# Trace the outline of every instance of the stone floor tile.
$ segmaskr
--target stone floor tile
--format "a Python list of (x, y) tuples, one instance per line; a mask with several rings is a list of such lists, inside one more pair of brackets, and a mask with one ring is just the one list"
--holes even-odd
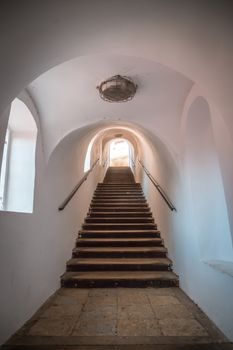
[(76, 320), (72, 318), (68, 319), (66, 318), (52, 319), (48, 318), (50, 319), (39, 319), (30, 329), (28, 333), (28, 335), (33, 336), (69, 336), (71, 333), (75, 325)]
[(52, 305), (56, 306), (59, 305), (71, 305), (78, 304), (82, 305), (86, 302), (87, 298), (88, 297), (81, 297), (83, 296), (77, 297), (66, 295), (57, 295), (52, 302)]
[(152, 295), (153, 296), (175, 296), (175, 292), (174, 289), (176, 288), (147, 288), (146, 287), (145, 292), (148, 296)]
[(176, 319), (178, 318), (173, 319), (169, 318), (171, 319), (167, 319), (159, 320), (158, 322), (164, 336), (197, 336), (195, 337), (204, 336), (208, 336), (207, 332), (197, 320), (193, 319)]
[(102, 297), (98, 296), (94, 296), (92, 297), (88, 297), (87, 302), (86, 300), (85, 308), (90, 308), (106, 306), (117, 306), (117, 297), (115, 296), (108, 296)]
[(72, 336), (99, 336), (97, 335), (106, 336), (115, 336), (116, 334), (117, 319), (111, 315), (106, 315), (101, 317), (97, 317), (97, 314), (94, 318), (88, 313), (86, 313), (81, 316), (72, 333)]
[(119, 290), (118, 295), (118, 305), (136, 305), (141, 304), (145, 305), (149, 303), (149, 300), (146, 293), (141, 290), (136, 289), (131, 291), (127, 290), (126, 291), (125, 293), (124, 290)]
[(143, 305), (144, 304), (139, 304), (137, 305), (130, 305), (118, 306), (117, 313), (117, 317), (119, 318), (123, 318), (136, 317), (141, 319), (150, 318), (154, 318), (154, 314), (152, 309), (150, 305), (149, 304)]
[(117, 335), (120, 336), (161, 336), (162, 334), (157, 320), (148, 318), (144, 319), (140, 319), (133, 317), (129, 318), (126, 318), (118, 319), (117, 330)]
[(152, 307), (154, 312), (155, 317), (158, 319), (165, 319), (172, 318), (170, 319), (180, 318), (184, 319), (187, 318), (191, 318), (195, 317), (193, 315), (184, 305), (180, 304), (159, 305), (154, 305), (153, 303)]
[(24, 327), (23, 332), (24, 336), (30, 336), (32, 340), (38, 337), (55, 337), (57, 341), (61, 337), (82, 336), (87, 337), (96, 336), (117, 336), (124, 336), (128, 337), (139, 336), (170, 337), (192, 337), (193, 341), (200, 339), (200, 336), (216, 339), (209, 323), (200, 321), (201, 314), (199, 309), (179, 290), (175, 288), (162, 288), (126, 289), (122, 288), (108, 289), (61, 289), (42, 307), (30, 322)]
[(60, 288), (57, 294), (57, 295), (66, 296), (73, 297), (71, 298), (76, 298), (80, 299), (87, 298), (88, 295), (90, 290), (88, 289), (69, 288), (68, 288)]
[(106, 318), (106, 317), (115, 319), (117, 316), (117, 308), (112, 306), (102, 306), (104, 307), (92, 308), (83, 310), (82, 314), (81, 312), (81, 317), (85, 317), (91, 319), (102, 318)]
[(153, 307), (165, 305), (169, 305), (180, 304), (180, 302), (176, 297), (172, 296), (168, 296), (154, 295), (150, 295), (149, 298), (150, 301), (152, 306)]
[(91, 297), (99, 297), (103, 298), (108, 297), (116, 297), (117, 295), (117, 289), (115, 288), (102, 288), (98, 289), (92, 288), (94, 289), (90, 289), (89, 292), (88, 296)]
[(59, 305), (53, 305), (48, 308), (43, 312), (41, 313), (40, 318), (46, 318), (57, 319), (65, 317), (65, 318), (74, 317), (77, 319), (78, 318), (80, 314), (82, 309), (82, 305), (80, 304), (75, 305), (77, 304), (72, 305), (68, 304), (68, 305), (61, 304)]

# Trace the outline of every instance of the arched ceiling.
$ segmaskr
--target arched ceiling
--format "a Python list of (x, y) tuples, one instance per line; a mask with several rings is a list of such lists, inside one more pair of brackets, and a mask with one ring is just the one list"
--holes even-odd
[(178, 170), (178, 160), (177, 155), (173, 153), (161, 139), (157, 135), (135, 123), (122, 122), (116, 121), (100, 121), (75, 130), (65, 136), (58, 144), (50, 156), (47, 166), (51, 168), (54, 159), (59, 159), (59, 163), (64, 156), (72, 150), (80, 151), (80, 144), (85, 152), (82, 155), (84, 161), (89, 144), (94, 140), (93, 147), (98, 147), (102, 144), (103, 147), (106, 142), (104, 141), (114, 138), (114, 134), (120, 131), (134, 146), (138, 156), (146, 159), (145, 149), (149, 147), (151, 151), (155, 148), (166, 164), (171, 164), (174, 169)]
[[(41, 112), (42, 129), (45, 135), (46, 153), (50, 153), (55, 146), (64, 135), (72, 130), (76, 121), (82, 126), (105, 117), (115, 119), (123, 116), (125, 120), (138, 122), (143, 121), (145, 127), (154, 129), (165, 138), (170, 147), (176, 149), (179, 136), (176, 132), (177, 109), (175, 107), (171, 117), (172, 103), (168, 102), (173, 89), (172, 99), (176, 100), (176, 107), (181, 104), (185, 89), (180, 80), (178, 72), (187, 77), (186, 81), (195, 81), (206, 93), (206, 97), (215, 103), (225, 120), (228, 129), (233, 131), (232, 115), (233, 105), (232, 95), (233, 85), (233, 72), (232, 68), (233, 54), (233, 23), (232, 18), (233, 2), (229, 0), (212, 0), (198, 1), (176, 0), (84, 0), (50, 0), (42, 1), (20, 0), (2, 0), (1, 4), (0, 19), (0, 39), (1, 45), (0, 70), (1, 78), (0, 111), (4, 110), (15, 97), (29, 84), (45, 72), (63, 62), (76, 57), (80, 60), (74, 71), (69, 73), (75, 76), (77, 67), (82, 77), (87, 78), (83, 84), (82, 93), (86, 92), (89, 96), (82, 96), (86, 104), (78, 99), (74, 91), (70, 98), (77, 99), (76, 103), (71, 102), (73, 110), (68, 108), (69, 101), (59, 100), (60, 96), (67, 94), (65, 90), (71, 82), (67, 81), (64, 86), (58, 85), (66, 81), (61, 79), (62, 71), (51, 80), (51, 72), (38, 79), (38, 91), (35, 95)], [(114, 107), (111, 115), (109, 112), (110, 107), (100, 101), (95, 101), (94, 92), (87, 92), (88, 88), (106, 76), (110, 71), (115, 73), (116, 68), (139, 76), (148, 88), (148, 95), (151, 99), (144, 110), (139, 102), (146, 90), (141, 89), (136, 99), (126, 106), (120, 105)], [(153, 103), (151, 94), (156, 78), (158, 63), (171, 68), (169, 70), (178, 76), (177, 85), (157, 85), (157, 92), (166, 90), (167, 101), (163, 94)], [(46, 98), (40, 90), (44, 87), (41, 79), (46, 76), (53, 92)], [(67, 114), (61, 116), (59, 112), (55, 118), (55, 107), (41, 105), (48, 102), (48, 97), (52, 97), (55, 104)], [(113, 57), (113, 61), (109, 63), (101, 59), (90, 63), (91, 57)], [(156, 67), (151, 71), (146, 69), (142, 62), (152, 61)], [(171, 128), (164, 134), (164, 127), (169, 118)], [(150, 119), (150, 125), (144, 120), (147, 111)], [(80, 79), (74, 87), (79, 91)], [(67, 117), (67, 127), (63, 127), (63, 121)], [(118, 57), (124, 57), (124, 62), (118, 61)], [(161, 125), (156, 122), (160, 114)], [(88, 75), (87, 69), (93, 74)], [(83, 65), (85, 69), (81, 72)]]
[(112, 129), (107, 130), (101, 135), (102, 143), (102, 152), (103, 152), (106, 145), (108, 143), (112, 140), (116, 140), (117, 138), (124, 139), (128, 140), (134, 148), (135, 154), (138, 154), (140, 150), (140, 144), (139, 144), (137, 136), (131, 131), (127, 129), (116, 128), (112, 128)]
[[(42, 132), (47, 153), (50, 154), (58, 142), (68, 133), (83, 126), (100, 121), (116, 121), (137, 123), (159, 135), (173, 148), (177, 148), (179, 127), (183, 104), (192, 85), (191, 81), (179, 73), (154, 62), (138, 58), (119, 55), (92, 55), (74, 59), (58, 66), (45, 73), (29, 85), (28, 90), (36, 103), (40, 115)], [(109, 77), (118, 74), (130, 76), (138, 85), (138, 90), (132, 101), (120, 103), (110, 103), (102, 100), (96, 88), (100, 82)]]

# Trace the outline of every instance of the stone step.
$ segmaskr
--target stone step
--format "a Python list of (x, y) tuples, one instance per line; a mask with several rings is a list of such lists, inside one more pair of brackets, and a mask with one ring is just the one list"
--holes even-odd
[(92, 201), (90, 202), (95, 204), (98, 203), (106, 202), (111, 203), (126, 203), (130, 204), (137, 203), (146, 203), (146, 199), (144, 198), (138, 198), (140, 197), (134, 198), (120, 198), (122, 197), (116, 198), (97, 198), (93, 197)]
[(133, 206), (124, 206), (116, 207), (118, 206), (110, 207), (95, 206), (91, 207), (91, 213), (103, 212), (107, 213), (108, 212), (125, 212), (126, 214), (136, 212), (141, 212), (146, 213), (150, 212), (150, 208), (147, 206), (141, 207), (137, 206), (131, 207)]
[(124, 190), (120, 189), (96, 189), (94, 193), (95, 194), (103, 193), (104, 194), (115, 194), (113, 193), (120, 194), (143, 194), (143, 191), (140, 189), (122, 189)]
[(144, 195), (124, 194), (125, 195), (119, 194), (121, 195), (115, 194), (104, 194), (100, 193), (102, 194), (95, 195), (91, 198), (94, 199), (125, 199), (131, 199), (129, 200), (136, 199), (145, 199)]
[(83, 229), (88, 230), (108, 230), (106, 231), (117, 230), (146, 230), (150, 229), (155, 230), (157, 227), (157, 225), (153, 223), (84, 223), (82, 226)]
[(147, 202), (143, 203), (139, 202), (133, 202), (135, 203), (129, 202), (95, 202), (90, 204), (90, 208), (97, 207), (131, 207), (140, 207), (140, 211), (142, 207), (148, 208), (148, 206)]
[(125, 188), (134, 189), (140, 189), (142, 188), (140, 184), (139, 183), (127, 184), (111, 183), (105, 184), (107, 183), (101, 183), (97, 185), (97, 189), (110, 189), (114, 188), (119, 189), (127, 189)]
[(171, 260), (167, 258), (167, 251), (151, 212), (140, 184), (134, 182), (133, 173), (129, 167), (109, 168), (103, 183), (99, 183), (94, 193), (87, 216), (81, 230), (72, 253), (72, 258), (67, 263), (67, 272), (61, 278), (62, 285), (66, 287), (142, 287), (153, 286), (166, 287), (178, 285), (178, 277), (171, 272), (172, 264)]
[(93, 230), (87, 229), (85, 230), (80, 230), (79, 233), (79, 237), (82, 238), (134, 238), (160, 238), (160, 231), (158, 230), (153, 229), (147, 230), (135, 230), (137, 229), (131, 230)]
[(129, 237), (125, 238), (125, 234), (123, 238), (119, 237), (115, 238), (78, 238), (76, 241), (76, 246), (79, 247), (85, 246), (86, 247), (128, 247), (155, 246), (161, 246), (163, 245), (163, 241), (162, 239), (157, 237), (155, 238), (140, 238), (136, 237), (132, 238)]
[(77, 247), (73, 249), (72, 258), (98, 258), (100, 257), (105, 258), (137, 258), (154, 257), (152, 258), (161, 257), (166, 257), (167, 249), (164, 247), (114, 247), (108, 246), (110, 247)]
[(122, 217), (119, 216), (115, 217), (86, 217), (85, 222), (88, 223), (154, 223), (154, 219), (151, 217), (152, 218), (144, 217)]
[(142, 217), (146, 218), (148, 217), (152, 217), (152, 213), (150, 211), (146, 212), (140, 211), (131, 211), (133, 212), (127, 211), (129, 212), (123, 211), (104, 211), (100, 212), (96, 211), (92, 211), (88, 213), (88, 217), (93, 217), (97, 218), (97, 217), (101, 218), (110, 217), (132, 217)]
[(115, 192), (113, 191), (120, 192), (128, 192), (126, 191), (133, 192), (143, 192), (141, 186), (123, 186), (97, 186), (96, 191), (106, 191)]
[(61, 278), (61, 282), (62, 286), (72, 288), (109, 287), (171, 287), (178, 286), (179, 283), (178, 276), (172, 272), (168, 271), (104, 271), (98, 271), (94, 272), (66, 272)]
[(67, 263), (67, 271), (112, 271), (116, 270), (119, 271), (123, 270), (132, 271), (136, 270), (145, 271), (154, 271), (158, 270), (163, 271), (170, 270), (172, 263), (170, 259), (166, 258), (142, 258), (144, 259), (136, 258), (72, 258)]

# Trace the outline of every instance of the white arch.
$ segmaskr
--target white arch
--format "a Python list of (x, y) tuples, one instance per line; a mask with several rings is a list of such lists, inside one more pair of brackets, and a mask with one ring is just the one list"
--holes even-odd
[(232, 243), (228, 215), (221, 172), (212, 126), (210, 110), (208, 104), (204, 98), (198, 97), (191, 106), (188, 112), (187, 124), (186, 155), (186, 167), (189, 180), (190, 197), (189, 200), (191, 210), (193, 214), (193, 227), (195, 227), (195, 233), (197, 237), (199, 249), (199, 253), (202, 259), (207, 260), (232, 260)]

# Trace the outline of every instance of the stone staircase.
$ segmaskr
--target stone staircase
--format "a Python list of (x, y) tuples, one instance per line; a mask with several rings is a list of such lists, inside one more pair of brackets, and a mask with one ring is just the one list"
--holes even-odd
[(67, 263), (67, 271), (61, 278), (61, 284), (65, 287), (143, 287), (152, 286), (161, 287), (178, 286), (178, 278), (172, 271), (172, 262), (167, 256), (167, 250), (164, 246), (163, 241), (141, 188), (140, 184), (135, 182), (133, 174), (129, 167), (110, 167), (107, 172), (103, 183), (99, 183), (93, 197), (88, 214), (77, 239), (72, 258)]

